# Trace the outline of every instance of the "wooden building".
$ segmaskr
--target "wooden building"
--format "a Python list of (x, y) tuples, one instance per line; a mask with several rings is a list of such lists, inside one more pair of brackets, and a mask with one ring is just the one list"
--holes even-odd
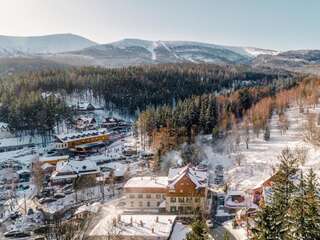
[(192, 215), (196, 213), (202, 212), (205, 208), (206, 203), (207, 181), (207, 171), (198, 169), (189, 165), (188, 165), (183, 168), (173, 169), (169, 170), (168, 182), (166, 198), (166, 211), (172, 213), (182, 215)]

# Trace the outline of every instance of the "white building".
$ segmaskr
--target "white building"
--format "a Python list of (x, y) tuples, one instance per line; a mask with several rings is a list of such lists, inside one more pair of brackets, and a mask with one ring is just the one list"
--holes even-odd
[(129, 180), (124, 186), (124, 193), (126, 197), (125, 200), (125, 208), (129, 210), (144, 211), (154, 211), (158, 212), (160, 207), (164, 208), (165, 196), (168, 183), (168, 177), (152, 177), (149, 176), (145, 177), (134, 177)]
[(211, 199), (208, 198), (207, 179), (207, 170), (188, 165), (182, 168), (170, 169), (168, 177), (135, 177), (130, 179), (124, 186), (124, 192), (125, 196), (124, 205), (127, 210), (137, 212), (142, 211), (149, 212), (153, 211), (158, 212), (167, 212), (169, 213), (190, 216), (201, 211), (204, 213), (210, 213)]
[(115, 237), (115, 239), (128, 240), (169, 240), (176, 222), (176, 215), (118, 215), (113, 217), (108, 214), (97, 223), (89, 233), (86, 239), (91, 240), (114, 239), (111, 237)]
[(51, 176), (51, 180), (53, 184), (57, 184), (61, 183), (70, 182), (76, 178), (77, 177), (81, 176), (90, 175), (97, 176), (100, 172), (98, 167), (95, 162), (89, 161), (87, 160), (79, 161), (73, 160), (75, 161), (66, 161), (58, 162), (56, 166), (56, 169)]

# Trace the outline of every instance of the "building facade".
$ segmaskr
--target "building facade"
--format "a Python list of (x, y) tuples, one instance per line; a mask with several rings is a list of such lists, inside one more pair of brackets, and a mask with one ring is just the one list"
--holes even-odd
[(55, 136), (55, 148), (60, 150), (65, 149), (74, 149), (76, 146), (84, 144), (101, 142), (105, 142), (109, 140), (109, 137), (106, 131), (102, 131), (92, 130), (91, 131), (87, 131), (79, 133), (75, 133), (60, 135)]
[(206, 210), (207, 208), (207, 172), (205, 169), (201, 169), (187, 165), (186, 167), (180, 168), (170, 169), (168, 176), (160, 177), (135, 177), (130, 179), (124, 186), (125, 202), (125, 207), (127, 210), (144, 211), (154, 211), (180, 215), (193, 215)]
[(153, 210), (158, 211), (162, 206), (165, 201), (168, 178), (166, 177), (134, 177), (127, 182), (124, 187), (124, 191), (126, 198), (125, 205), (128, 210), (135, 211), (133, 210), (140, 211), (151, 211)]

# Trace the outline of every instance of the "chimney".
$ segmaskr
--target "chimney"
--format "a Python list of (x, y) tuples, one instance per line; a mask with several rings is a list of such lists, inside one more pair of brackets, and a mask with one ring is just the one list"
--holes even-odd
[(154, 233), (154, 228), (151, 229), (152, 233)]
[(130, 220), (130, 226), (133, 226), (133, 219), (131, 215)]
[(112, 220), (114, 228), (117, 224), (116, 221), (116, 218), (113, 218)]
[(121, 215), (119, 214), (118, 213), (117, 218), (118, 223), (122, 222), (121, 221)]
[(159, 221), (159, 216), (156, 216), (156, 223), (160, 222)]
[(168, 219), (169, 223), (172, 224), (172, 220), (170, 219)]
[(143, 227), (144, 225), (142, 220), (140, 220), (140, 226)]

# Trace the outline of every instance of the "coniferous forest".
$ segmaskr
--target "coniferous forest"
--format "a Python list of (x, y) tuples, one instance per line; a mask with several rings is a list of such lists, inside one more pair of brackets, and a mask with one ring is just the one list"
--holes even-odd
[[(297, 80), (297, 76), (284, 71), (278, 72), (267, 70), (258, 70), (245, 66), (238, 66), (228, 65), (222, 66), (210, 64), (168, 64), (166, 65), (159, 65), (110, 69), (88, 67), (46, 71), (2, 78), (0, 82), (0, 103), (1, 121), (9, 123), (11, 129), (15, 131), (51, 131), (58, 122), (65, 118), (69, 118), (71, 113), (62, 98), (58, 98), (53, 95), (48, 98), (43, 98), (40, 93), (47, 92), (58, 93), (64, 96), (74, 93), (92, 92), (93, 96), (104, 100), (107, 107), (111, 105), (118, 109), (128, 111), (132, 114), (138, 110), (143, 110), (150, 106), (157, 106), (164, 105), (172, 108), (177, 101), (177, 111), (183, 107), (182, 101), (190, 97), (205, 94), (219, 93), (228, 94), (240, 88), (254, 88), (268, 86), (270, 92), (280, 88), (287, 87), (294, 84)], [(197, 102), (205, 101), (201, 110), (208, 104), (214, 107), (216, 103), (215, 97), (205, 96), (198, 98)], [(252, 104), (251, 99), (245, 100), (246, 95), (242, 98), (243, 104), (237, 107), (237, 103), (229, 104), (229, 108), (240, 108), (238, 111), (241, 115), (241, 108), (249, 107), (245, 104)], [(210, 126), (205, 127), (205, 132), (211, 131), (215, 124), (214, 120)], [(207, 116), (212, 114), (220, 109), (212, 109), (212, 113), (206, 112)], [(199, 104), (191, 104), (190, 107), (200, 108)], [(194, 123), (194, 119), (188, 119), (189, 125)], [(203, 115), (200, 121), (206, 121)], [(181, 114), (180, 119), (187, 119)], [(240, 94), (247, 94), (243, 90)], [(252, 99), (253, 103), (258, 99)], [(182, 124), (182, 122), (174, 124)]]

